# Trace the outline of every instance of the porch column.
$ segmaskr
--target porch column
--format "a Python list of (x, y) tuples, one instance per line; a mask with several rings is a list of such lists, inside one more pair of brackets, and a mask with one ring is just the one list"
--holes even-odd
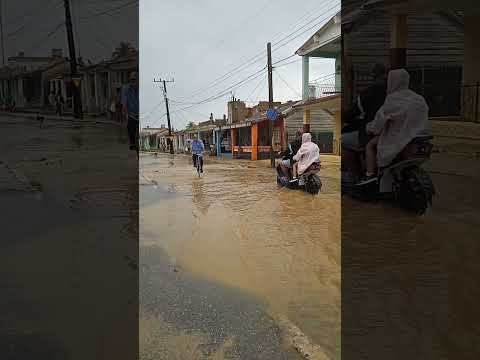
[(286, 148), (285, 129), (285, 117), (284, 119), (283, 117), (276, 121), (280, 122), (279, 123), (280, 139), (280, 143), (281, 149), (283, 152)]
[(406, 55), (407, 43), (408, 32), (407, 21), (407, 17), (406, 13), (401, 12), (393, 14), (392, 20), (391, 39), (390, 52), (390, 65), (391, 69), (405, 68), (407, 64), (407, 59)]
[[(302, 59), (302, 100), (308, 100), (309, 98), (309, 56), (303, 56)], [(311, 115), (310, 110), (304, 110), (303, 117), (303, 128), (305, 132), (310, 132)]]
[(305, 109), (303, 113), (303, 131), (306, 132), (310, 132), (311, 116), (311, 112), (309, 109)]
[(464, 83), (462, 105), (463, 107), (462, 112), (466, 120), (480, 122), (480, 49), (478, 45), (478, 33), (480, 30), (480, 16), (464, 16), (464, 54), (463, 77), (463, 85)]
[(341, 133), (341, 113), (340, 109), (334, 112), (335, 127), (334, 138), (334, 154), (340, 156), (341, 154), (341, 145), (340, 141)]
[(216, 149), (217, 157), (221, 156), (221, 131), (222, 131), (221, 129), (215, 132), (216, 138)]
[(251, 160), (258, 160), (258, 123), (255, 123), (251, 125), (251, 141), (252, 149), (251, 156)]
[(18, 78), (17, 80), (18, 88), (17, 93), (17, 97), (16, 106), (20, 107), (24, 107), (25, 105), (25, 98), (24, 93), (23, 80), (22, 78)]
[(302, 59), (302, 99), (306, 101), (309, 97), (309, 57), (307, 56), (303, 56)]
[(99, 107), (99, 91), (98, 86), (97, 73), (95, 70), (94, 75), (94, 80), (95, 98), (95, 103), (96, 111)]
[(235, 130), (236, 130), (235, 128), (231, 128), (231, 145), (232, 157), (234, 157), (234, 146), (237, 146), (237, 139)]
[(335, 90), (336, 92), (340, 92), (341, 90), (341, 71), (342, 67), (341, 58), (341, 54), (338, 54), (336, 58), (335, 59)]

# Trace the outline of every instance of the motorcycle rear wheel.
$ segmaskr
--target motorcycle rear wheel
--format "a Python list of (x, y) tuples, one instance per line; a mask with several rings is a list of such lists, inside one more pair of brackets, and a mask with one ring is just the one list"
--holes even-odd
[(395, 198), (402, 208), (415, 213), (419, 215), (423, 215), (432, 203), (433, 196), (435, 195), (435, 189), (432, 181), (428, 173), (420, 167), (411, 167), (413, 168), (408, 168), (402, 171), (402, 181), (395, 181), (393, 185), (393, 190)]

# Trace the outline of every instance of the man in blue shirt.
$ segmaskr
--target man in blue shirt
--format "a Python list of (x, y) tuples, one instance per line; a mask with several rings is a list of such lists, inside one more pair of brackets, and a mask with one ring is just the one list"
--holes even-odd
[(127, 115), (127, 128), (129, 137), (130, 145), (130, 149), (138, 151), (138, 144), (137, 144), (139, 125), (139, 99), (138, 80), (136, 71), (130, 74), (130, 84), (123, 88), (121, 101), (123, 113)]
[(192, 154), (193, 166), (196, 167), (196, 162), (197, 158), (199, 159), (200, 163), (200, 172), (203, 173), (203, 159), (204, 145), (202, 141), (202, 140), (197, 139), (197, 135), (194, 135), (194, 138), (191, 143), (191, 150)]

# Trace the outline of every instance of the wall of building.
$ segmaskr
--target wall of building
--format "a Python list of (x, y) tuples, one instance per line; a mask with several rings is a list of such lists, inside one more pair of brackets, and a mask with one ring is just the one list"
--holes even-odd
[[(464, 34), (460, 27), (440, 13), (427, 13), (421, 14), (410, 12), (407, 19), (408, 32), (407, 47), (407, 63), (409, 68), (424, 67), (443, 67), (448, 66), (461, 67), (463, 63), (464, 41)], [(392, 22), (391, 15), (383, 13), (370, 16), (363, 25), (354, 26), (352, 31), (344, 34), (344, 50), (347, 73), (343, 75), (345, 80), (354, 79), (354, 87), (348, 96), (348, 100), (368, 85), (371, 80), (368, 73), (373, 63), (378, 62), (384, 63), (388, 68), (390, 59), (390, 38)]]
[[(311, 110), (311, 117), (310, 132), (315, 143), (319, 140), (326, 145), (326, 148), (333, 150), (333, 137), (335, 129), (335, 120), (334, 116), (323, 110)], [(295, 136), (296, 131), (303, 128), (303, 112), (297, 109), (294, 113), (285, 118), (285, 137), (289, 143)]]

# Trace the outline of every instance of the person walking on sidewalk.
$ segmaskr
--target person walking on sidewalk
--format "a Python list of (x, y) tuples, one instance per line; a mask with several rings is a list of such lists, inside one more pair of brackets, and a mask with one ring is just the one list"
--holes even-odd
[(123, 89), (122, 98), (122, 109), (127, 118), (127, 127), (130, 145), (130, 150), (136, 150), (138, 155), (138, 145), (139, 115), (139, 95), (137, 73), (133, 71), (130, 75), (130, 83)]

